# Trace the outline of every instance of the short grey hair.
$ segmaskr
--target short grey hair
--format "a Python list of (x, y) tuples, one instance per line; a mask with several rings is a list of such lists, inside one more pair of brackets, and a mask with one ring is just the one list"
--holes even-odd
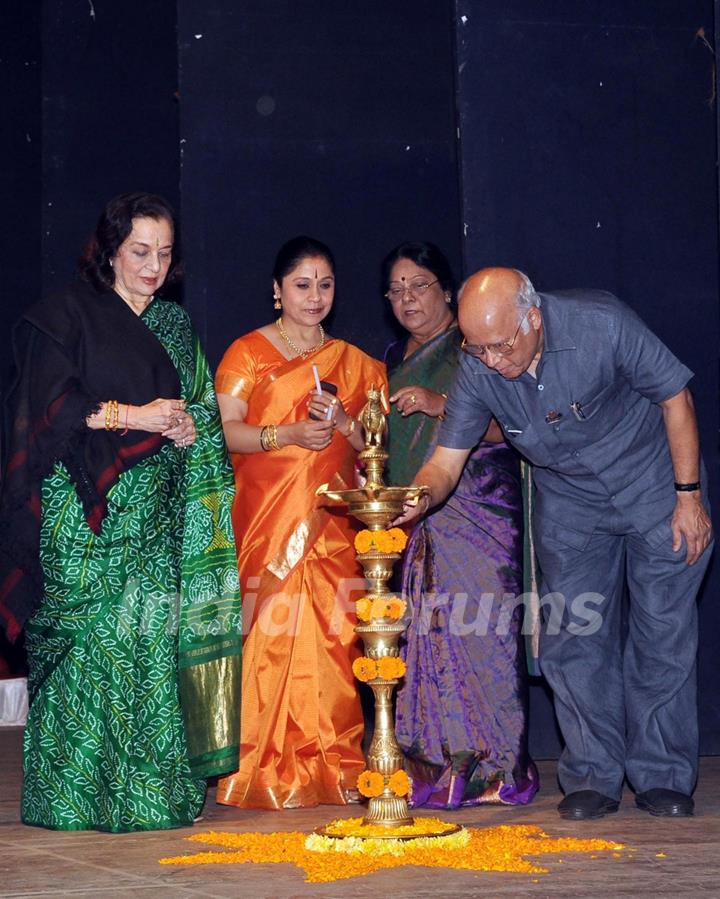
[(513, 269), (519, 277), (521, 282), (516, 298), (516, 307), (518, 311), (518, 318), (522, 323), (522, 330), (526, 335), (530, 329), (530, 323), (526, 317), (531, 308), (539, 308), (541, 305), (541, 298), (534, 287), (528, 276), (519, 270)]

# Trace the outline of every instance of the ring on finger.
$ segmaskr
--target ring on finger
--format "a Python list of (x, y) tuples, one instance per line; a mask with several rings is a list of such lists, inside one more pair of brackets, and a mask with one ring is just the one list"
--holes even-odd
[(410, 399), (411, 404), (416, 404), (417, 400), (415, 393), (411, 394)]

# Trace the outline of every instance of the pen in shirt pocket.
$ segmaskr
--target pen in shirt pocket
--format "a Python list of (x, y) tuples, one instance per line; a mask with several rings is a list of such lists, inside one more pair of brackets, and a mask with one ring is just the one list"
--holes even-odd
[(573, 401), (570, 405), (572, 411), (577, 420), (581, 421), (586, 420), (586, 416), (583, 410), (581, 403), (577, 401)]

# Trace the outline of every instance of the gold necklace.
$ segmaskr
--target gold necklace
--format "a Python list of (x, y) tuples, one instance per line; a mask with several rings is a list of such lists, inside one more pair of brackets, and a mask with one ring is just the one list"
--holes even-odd
[(276, 321), (276, 325), (281, 336), (291, 350), (297, 355), (304, 359), (309, 354), (322, 347), (326, 341), (326, 336), (323, 327), (319, 322), (317, 326), (320, 334), (320, 339), (319, 343), (304, 349), (299, 347), (294, 343), (285, 330), (283, 325), (281, 316)]

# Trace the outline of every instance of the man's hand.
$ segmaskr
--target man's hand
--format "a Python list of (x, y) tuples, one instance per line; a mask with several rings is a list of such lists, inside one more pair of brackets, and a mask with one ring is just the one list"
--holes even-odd
[(673, 539), (672, 548), (675, 553), (681, 549), (683, 538), (685, 539), (687, 550), (686, 560), (689, 566), (694, 564), (700, 557), (712, 539), (712, 526), (710, 518), (702, 502), (699, 493), (678, 494), (671, 525)]
[(423, 465), (414, 478), (411, 486), (424, 485), (429, 488), (429, 495), (425, 494), (418, 500), (413, 499), (405, 503), (403, 512), (392, 524), (394, 526), (413, 521), (427, 512), (429, 508), (438, 505), (443, 502), (455, 487), (461, 475), (465, 463), (470, 453), (469, 449), (453, 449), (441, 446), (437, 446), (429, 460)]
[(430, 498), (427, 493), (423, 495), (406, 500), (403, 506), (403, 511), (400, 516), (393, 520), (392, 524), (393, 528), (414, 521), (424, 515), (428, 510), (430, 506)]

